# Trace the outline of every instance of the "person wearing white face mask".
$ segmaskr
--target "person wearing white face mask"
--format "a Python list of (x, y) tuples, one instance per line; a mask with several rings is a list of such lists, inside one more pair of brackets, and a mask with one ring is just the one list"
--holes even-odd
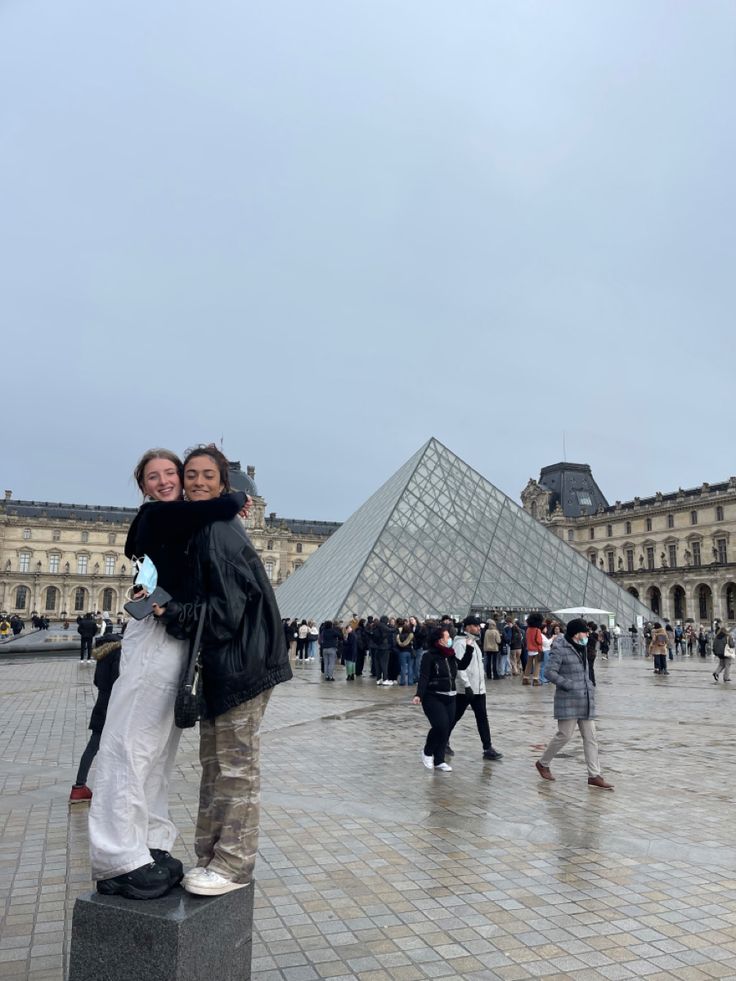
[(550, 769), (551, 762), (571, 738), (576, 726), (580, 729), (588, 773), (588, 786), (611, 791), (615, 788), (602, 777), (598, 756), (598, 748), (595, 724), (595, 685), (588, 674), (586, 653), (590, 628), (583, 619), (573, 619), (568, 623), (564, 636), (559, 636), (554, 640), (545, 672), (547, 679), (555, 684), (554, 715), (559, 729), (535, 765), (540, 775), (544, 780), (555, 781)]

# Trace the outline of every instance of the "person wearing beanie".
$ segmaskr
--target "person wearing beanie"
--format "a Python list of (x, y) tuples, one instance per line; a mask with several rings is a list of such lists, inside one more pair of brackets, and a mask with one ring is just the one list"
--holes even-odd
[(612, 791), (614, 787), (605, 781), (601, 773), (595, 724), (595, 685), (588, 674), (586, 652), (590, 628), (584, 619), (575, 618), (568, 623), (564, 635), (559, 635), (553, 642), (545, 672), (547, 679), (555, 684), (554, 717), (557, 721), (558, 730), (541, 757), (535, 764), (540, 775), (544, 780), (555, 781), (550, 769), (550, 763), (569, 741), (577, 725), (582, 736), (589, 786)]

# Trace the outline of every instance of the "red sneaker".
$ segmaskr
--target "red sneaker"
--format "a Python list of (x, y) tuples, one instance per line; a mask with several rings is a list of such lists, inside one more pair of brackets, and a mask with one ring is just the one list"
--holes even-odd
[(79, 786), (75, 786), (72, 787), (69, 799), (70, 803), (88, 802), (91, 801), (93, 795), (91, 790), (85, 785)]

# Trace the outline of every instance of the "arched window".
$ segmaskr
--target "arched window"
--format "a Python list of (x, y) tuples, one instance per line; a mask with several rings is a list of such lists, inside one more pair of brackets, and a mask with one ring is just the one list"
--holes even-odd
[(296, 544), (296, 552), (301, 554), (303, 550), (301, 541)]
[(274, 562), (268, 559), (265, 563), (265, 569), (268, 579), (272, 581), (274, 572)]
[(22, 551), (19, 556), (19, 570), (21, 573), (25, 573), (29, 572), (30, 568), (31, 557), (31, 553), (26, 551)]
[(48, 586), (45, 592), (45, 611), (56, 611), (59, 598), (59, 590), (53, 586)]
[(30, 528), (24, 528), (22, 535), (24, 541), (25, 540), (30, 540), (32, 536)]
[(102, 611), (110, 613), (113, 609), (115, 604), (115, 595), (114, 590), (110, 588), (103, 589), (102, 600)]
[(15, 608), (18, 610), (24, 610), (27, 608), (29, 593), (28, 587), (21, 585), (16, 588), (15, 595)]
[(73, 608), (75, 612), (80, 612), (85, 609), (86, 603), (87, 592), (83, 587), (79, 587), (75, 590), (74, 597), (74, 604)]

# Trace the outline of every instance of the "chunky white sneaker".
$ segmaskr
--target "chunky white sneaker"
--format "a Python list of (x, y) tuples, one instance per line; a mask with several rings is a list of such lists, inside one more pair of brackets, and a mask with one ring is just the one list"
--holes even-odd
[(182, 885), (186, 887), (187, 883), (205, 879), (208, 871), (206, 867), (195, 866), (186, 872), (182, 880)]
[(237, 883), (208, 868), (200, 869), (202, 874), (192, 878), (184, 877), (182, 884), (186, 891), (196, 895), (221, 895), (245, 887), (246, 883)]
[(434, 770), (434, 759), (432, 755), (425, 755), (422, 751), (422, 763), (427, 769)]
[(433, 768), (444, 772), (452, 772), (452, 767), (444, 762), (437, 765)]

